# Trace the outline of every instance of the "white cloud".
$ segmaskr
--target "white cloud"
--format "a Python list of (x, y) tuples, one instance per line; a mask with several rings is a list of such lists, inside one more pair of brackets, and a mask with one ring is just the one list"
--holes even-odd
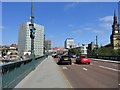
[(68, 27), (74, 27), (74, 25), (72, 24), (68, 24)]
[(108, 22), (112, 22), (113, 20), (113, 16), (106, 16), (98, 19), (100, 20), (98, 21)]
[(104, 36), (105, 35), (104, 31), (100, 30), (93, 30), (92, 32), (99, 35), (100, 36)]
[(83, 30), (90, 31), (94, 28), (91, 27), (87, 27), (83, 28)]
[(71, 32), (74, 34), (78, 34), (82, 32), (82, 30), (81, 29), (77, 29)]
[(75, 2), (73, 3), (72, 3), (65, 5), (64, 9), (65, 11), (71, 8), (75, 8), (79, 3), (80, 2)]
[(0, 30), (4, 30), (6, 28), (4, 26), (0, 26)]
[(112, 27), (112, 23), (101, 23), (100, 26), (106, 28), (107, 29), (111, 29)]

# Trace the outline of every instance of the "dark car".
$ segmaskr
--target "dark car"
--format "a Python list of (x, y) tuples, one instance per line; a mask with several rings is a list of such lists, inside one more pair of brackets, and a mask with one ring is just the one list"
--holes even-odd
[(62, 56), (61, 56), (58, 61), (58, 64), (62, 64), (66, 63), (70, 65), (71, 65), (71, 60), (70, 56), (66, 55)]
[(76, 63), (85, 63), (90, 64), (90, 59), (88, 58), (86, 54), (82, 54), (76, 58)]

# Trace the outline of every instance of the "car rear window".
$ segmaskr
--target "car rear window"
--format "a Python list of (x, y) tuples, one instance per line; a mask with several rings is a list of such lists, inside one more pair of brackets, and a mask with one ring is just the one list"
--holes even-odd
[(80, 56), (83, 58), (87, 58), (87, 56)]
[(62, 56), (62, 58), (69, 58), (69, 56)]

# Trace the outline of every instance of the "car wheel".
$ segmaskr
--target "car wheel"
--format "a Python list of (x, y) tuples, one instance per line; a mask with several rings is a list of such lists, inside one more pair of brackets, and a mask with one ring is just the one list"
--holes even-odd
[(71, 65), (71, 61), (70, 60), (69, 65)]
[(77, 65), (77, 61), (76, 59), (76, 63)]

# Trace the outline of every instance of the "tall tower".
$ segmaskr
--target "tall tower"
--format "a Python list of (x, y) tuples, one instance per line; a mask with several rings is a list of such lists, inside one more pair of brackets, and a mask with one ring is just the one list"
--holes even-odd
[(98, 36), (96, 36), (96, 49), (98, 49)]
[(120, 0), (118, 3), (118, 19), (119, 29), (120, 31)]
[(120, 47), (120, 37), (119, 24), (117, 22), (116, 10), (114, 10), (114, 15), (113, 20), (114, 18), (112, 28), (112, 35), (110, 37), (111, 41), (111, 45), (113, 49), (119, 49)]

